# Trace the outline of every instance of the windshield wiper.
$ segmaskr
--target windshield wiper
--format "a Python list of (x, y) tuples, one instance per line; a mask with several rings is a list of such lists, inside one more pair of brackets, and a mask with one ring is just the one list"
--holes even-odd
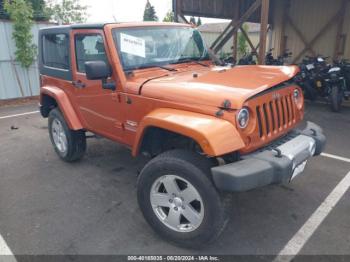
[(177, 71), (177, 69), (165, 66), (157, 65), (144, 65), (146, 66), (141, 66), (134, 69), (134, 70), (137, 69), (142, 69), (156, 67), (169, 71)]
[(209, 65), (199, 62), (199, 60), (195, 58), (182, 58), (178, 59), (176, 62), (170, 63), (172, 64), (176, 64), (183, 63), (192, 62), (205, 67), (209, 67)]

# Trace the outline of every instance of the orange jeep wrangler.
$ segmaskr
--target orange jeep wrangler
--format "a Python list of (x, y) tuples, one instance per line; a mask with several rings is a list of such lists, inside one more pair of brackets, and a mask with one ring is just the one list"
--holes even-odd
[(86, 149), (86, 132), (88, 131), (124, 145), (131, 150), (133, 157), (143, 154), (151, 158), (138, 177), (137, 186), (138, 201), (144, 217), (153, 229), (165, 239), (186, 247), (198, 247), (214, 239), (222, 232), (227, 221), (225, 206), (231, 192), (240, 192), (271, 184), (287, 183), (303, 172), (308, 158), (321, 154), (326, 140), (321, 128), (309, 121), (304, 129), (297, 128), (304, 116), (304, 100), (301, 88), (294, 84), (293, 79), (299, 71), (296, 66), (223, 66), (206, 47), (200, 33), (189, 25), (170, 23), (113, 23), (109, 24), (89, 24), (62, 26), (41, 29), (39, 36), (39, 53), (41, 85), (41, 115), (48, 118), (50, 139), (56, 152), (61, 159), (69, 162), (81, 159)]

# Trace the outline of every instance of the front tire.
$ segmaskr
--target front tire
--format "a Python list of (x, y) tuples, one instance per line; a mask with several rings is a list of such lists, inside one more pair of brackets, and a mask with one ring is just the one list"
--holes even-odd
[(333, 87), (332, 85), (331, 95), (330, 100), (331, 98), (331, 110), (334, 112), (339, 112), (341, 108), (342, 100), (343, 96), (339, 86), (338, 85), (334, 85)]
[(56, 152), (61, 159), (67, 162), (72, 162), (77, 161), (81, 159), (85, 153), (86, 149), (86, 139), (85, 132), (80, 130), (78, 131), (70, 130), (62, 114), (58, 108), (50, 110), (48, 121), (49, 130), (50, 138), (52, 144)]
[(212, 181), (210, 172), (211, 162), (206, 158), (195, 153), (183, 150), (174, 150), (162, 154), (150, 161), (144, 168), (139, 176), (137, 185), (139, 206), (146, 220), (157, 233), (166, 240), (174, 243), (179, 246), (189, 248), (198, 248), (217, 238), (223, 230), (228, 220), (226, 214), (226, 209), (224, 205), (229, 202), (222, 200)]

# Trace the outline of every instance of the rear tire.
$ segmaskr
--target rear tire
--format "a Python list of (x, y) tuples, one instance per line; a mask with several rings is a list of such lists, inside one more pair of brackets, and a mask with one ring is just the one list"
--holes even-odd
[(61, 159), (67, 162), (72, 162), (77, 161), (81, 159), (85, 153), (86, 149), (86, 139), (85, 132), (80, 130), (78, 131), (70, 130), (62, 114), (58, 108), (56, 108), (50, 111), (48, 119), (49, 133), (51, 142), (56, 152)]
[(305, 98), (309, 99), (311, 101), (315, 101), (317, 98), (317, 92), (313, 86), (309, 83), (305, 83), (303, 87), (305, 91)]
[(343, 97), (342, 92), (340, 89), (341, 88), (337, 85), (336, 85), (332, 86), (332, 87), (330, 99), (332, 100), (330, 102), (331, 106), (331, 110), (334, 112), (338, 112), (340, 111)]
[[(211, 177), (210, 169), (212, 165), (210, 161), (204, 157), (192, 152), (183, 150), (173, 150), (162, 154), (150, 161), (144, 168), (139, 176), (137, 185), (139, 206), (146, 220), (153, 229), (164, 239), (182, 247), (191, 248), (199, 248), (216, 239), (223, 230), (228, 221), (225, 205), (229, 204), (229, 201), (222, 199), (219, 193), (214, 186)], [(158, 195), (162, 199), (157, 199)], [(173, 188), (169, 185), (175, 185)]]

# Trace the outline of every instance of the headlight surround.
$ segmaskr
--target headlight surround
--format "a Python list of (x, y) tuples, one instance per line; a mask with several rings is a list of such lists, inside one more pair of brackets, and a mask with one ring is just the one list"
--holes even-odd
[(242, 129), (246, 128), (248, 126), (249, 122), (249, 116), (250, 118), (249, 110), (246, 108), (242, 108), (238, 113), (236, 117), (236, 119), (238, 126)]
[(293, 93), (293, 95), (295, 99), (299, 99), (300, 95), (300, 91), (297, 89), (295, 89)]
[(304, 107), (303, 106), (304, 101), (302, 93), (300, 89), (296, 89), (293, 91), (293, 95), (295, 103), (296, 104), (298, 109), (300, 110)]

